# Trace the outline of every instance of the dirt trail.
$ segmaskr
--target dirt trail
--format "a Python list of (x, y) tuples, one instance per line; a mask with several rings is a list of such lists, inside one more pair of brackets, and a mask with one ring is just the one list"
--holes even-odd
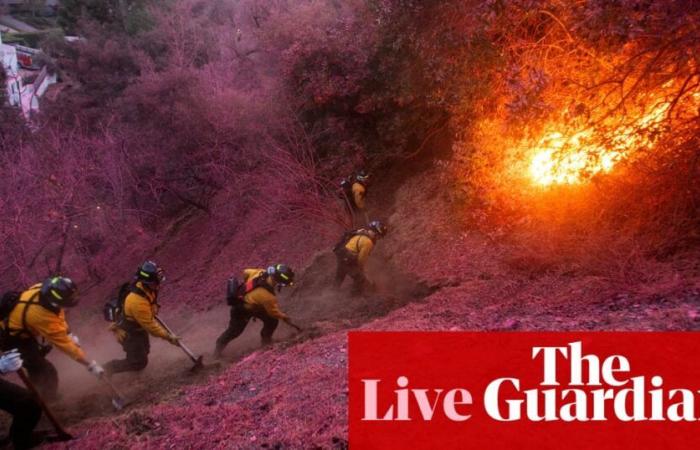
[(413, 276), (400, 270), (383, 254), (380, 240), (377, 250), (368, 261), (366, 271), (368, 278), (376, 285), (376, 290), (365, 295), (351, 296), (352, 280), (347, 278), (339, 290), (333, 287), (336, 265), (336, 260), (333, 252), (324, 252), (318, 255), (300, 277), (297, 285), (285, 305), (291, 315), (300, 319), (304, 322), (345, 321), (355, 324), (364, 322), (387, 313), (410, 302), (426, 297), (434, 290)]
[[(151, 338), (152, 348), (149, 357), (149, 365), (143, 372), (114, 375), (113, 382), (130, 403), (123, 413), (113, 411), (109, 390), (92, 377), (86, 370), (56, 350), (49, 356), (59, 370), (61, 382), (61, 401), (54, 406), (57, 416), (69, 426), (88, 420), (113, 417), (125, 413), (129, 415), (143, 407), (170, 401), (182, 395), (182, 388), (190, 385), (205, 383), (207, 379), (224, 371), (234, 362), (259, 349), (261, 322), (251, 321), (243, 335), (228, 345), (220, 362), (212, 360), (212, 352), (215, 340), (228, 324), (229, 308), (223, 303), (223, 292), (221, 304), (195, 315), (175, 315), (164, 308), (163, 317), (195, 353), (204, 355), (205, 368), (195, 373), (190, 371), (191, 362), (181, 350), (159, 339)], [(325, 334), (358, 326), (412, 302), (419, 301), (436, 290), (397, 268), (382, 252), (380, 243), (367, 268), (368, 276), (376, 286), (376, 291), (365, 295), (351, 296), (351, 280), (347, 279), (339, 291), (332, 286), (335, 269), (335, 255), (329, 251), (319, 253), (302, 273), (298, 275), (299, 283), (291, 290), (284, 290), (280, 295), (281, 308), (293, 317), (305, 330), (300, 334), (281, 322), (275, 336), (275, 344), (271, 349), (288, 347)], [(76, 325), (74, 331), (85, 342), (84, 347), (90, 356), (102, 362), (123, 357), (121, 349), (107, 329), (107, 324), (91, 322)]]

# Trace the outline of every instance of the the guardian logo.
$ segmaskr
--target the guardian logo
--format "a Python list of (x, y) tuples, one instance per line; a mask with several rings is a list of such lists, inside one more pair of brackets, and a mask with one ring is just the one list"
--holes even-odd
[[(583, 422), (617, 420), (625, 422), (657, 421), (662, 422), (695, 422), (700, 420), (696, 405), (700, 391), (680, 387), (666, 388), (662, 376), (653, 374), (635, 375), (628, 359), (621, 355), (613, 355), (602, 359), (594, 354), (583, 354), (582, 342), (574, 342), (562, 347), (532, 347), (532, 359), (541, 362), (541, 381), (535, 386), (526, 386), (518, 377), (506, 376), (493, 379), (479, 396), (485, 412), (491, 419), (501, 422), (529, 421), (536, 422)], [(364, 402), (362, 421), (431, 421), (440, 414), (453, 422), (467, 422), (476, 412), (474, 398), (469, 387), (412, 387), (407, 376), (402, 375), (395, 378), (396, 388), (391, 396), (381, 398), (384, 408), (379, 409), (381, 379), (362, 379)], [(562, 379), (561, 373), (567, 373), (567, 377)]]

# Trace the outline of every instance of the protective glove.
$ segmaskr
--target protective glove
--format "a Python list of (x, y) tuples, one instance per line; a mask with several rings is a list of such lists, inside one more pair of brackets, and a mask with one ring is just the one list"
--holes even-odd
[(13, 349), (3, 354), (0, 357), (0, 373), (4, 374), (18, 371), (22, 367), (23, 361), (20, 354), (17, 349)]
[(179, 337), (175, 335), (168, 335), (168, 337), (166, 338), (169, 343), (176, 346), (179, 345), (180, 337)]
[(69, 333), (68, 335), (71, 340), (77, 345), (80, 346), (80, 340), (77, 335), (73, 334), (74, 333)]
[(99, 378), (105, 373), (104, 368), (100, 365), (94, 360), (87, 366), (88, 371), (92, 374), (98, 378)]

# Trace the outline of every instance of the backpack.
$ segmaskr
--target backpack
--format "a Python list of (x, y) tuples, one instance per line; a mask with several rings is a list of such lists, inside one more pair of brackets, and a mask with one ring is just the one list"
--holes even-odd
[(338, 254), (344, 251), (345, 246), (350, 240), (353, 236), (359, 232), (359, 230), (351, 230), (343, 233), (343, 234), (336, 244), (334, 245), (333, 250), (334, 253)]
[(8, 291), (3, 294), (0, 300), (0, 320), (3, 320), (7, 319), (12, 311), (18, 303), (20, 298), (20, 292), (14, 291)]
[(265, 280), (267, 274), (264, 273), (251, 279), (244, 283), (240, 283), (237, 278), (230, 278), (227, 283), (227, 290), (226, 299), (228, 305), (233, 306), (239, 302), (242, 302), (245, 295), (246, 295), (255, 289), (262, 287), (272, 294), (275, 294), (274, 290)]
[(125, 319), (123, 312), (125, 299), (131, 293), (135, 293), (146, 298), (146, 295), (144, 291), (135, 286), (130, 283), (123, 283), (120, 287), (116, 298), (111, 299), (103, 306), (103, 316), (106, 321), (113, 322), (119, 324)]
[[(0, 340), (6, 339), (10, 334), (9, 319), (11, 314), (14, 309), (20, 302), (21, 292), (15, 291), (9, 291), (4, 293), (0, 299), (0, 320), (5, 325), (0, 333)], [(39, 290), (27, 300), (22, 303), (27, 303), (22, 316), (22, 329), (18, 331), (26, 331), (26, 319), (29, 306), (38, 304), (45, 307), (41, 302), (33, 302), (39, 294)]]
[(233, 277), (228, 280), (227, 282), (226, 301), (229, 306), (233, 306), (237, 301), (241, 300), (241, 295), (240, 297), (239, 292), (241, 285), (237, 278)]
[(350, 240), (355, 236), (360, 235), (370, 237), (367, 232), (368, 231), (363, 228), (347, 231), (342, 235), (340, 239), (333, 248), (333, 252), (337, 254), (337, 255), (341, 255), (345, 253), (345, 247)]

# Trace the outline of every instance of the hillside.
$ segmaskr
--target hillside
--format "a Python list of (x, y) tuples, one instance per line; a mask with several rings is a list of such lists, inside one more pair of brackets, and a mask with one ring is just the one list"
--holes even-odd
[[(77, 284), (81, 304), (66, 311), (71, 330), (79, 336), (89, 358), (104, 363), (123, 354), (102, 317), (102, 306), (145, 260), (155, 260), (167, 276), (160, 292), (161, 316), (207, 363), (197, 374), (180, 349), (153, 338), (149, 366), (139, 374), (116, 374), (113, 381), (131, 402), (123, 412), (113, 412), (105, 386), (58, 350), (47, 356), (60, 371), (60, 399), (53, 408), (78, 438), (54, 448), (347, 448), (347, 333), (354, 330), (699, 330), (700, 322), (700, 2), (629, 0), (608, 1), (514, 0), (140, 0), (113, 2), (66, 0), (52, 13), (58, 28), (35, 43), (60, 82), (42, 100), (40, 111), (27, 118), (7, 101), (23, 76), (6, 63), (0, 74), (0, 192), (0, 277), (4, 291), (22, 290), (47, 277), (68, 276)], [(304, 331), (280, 323), (271, 347), (259, 348), (261, 321), (256, 321), (214, 362), (214, 342), (230, 320), (224, 295), (227, 279), (250, 267), (266, 267), (279, 262), (293, 266), (298, 280), (280, 293), (280, 304)], [(331, 287), (336, 264), (331, 248), (352, 225), (340, 196), (340, 180), (366, 181), (369, 172), (368, 217), (385, 222), (390, 230), (371, 253), (366, 271), (375, 288), (358, 296)]]
[[(394, 232), (381, 244), (370, 273), (379, 286), (377, 294), (357, 299), (325, 287), (333, 269), (327, 249), (298, 258), (306, 263), (296, 290), (283, 297), (283, 305), (307, 330), (299, 336), (283, 328), (272, 349), (257, 349), (257, 323), (229, 348), (223, 364), (196, 375), (186, 373), (190, 362), (164, 344), (156, 344), (155, 364), (140, 375), (115, 378), (135, 404), (119, 415), (111, 411), (106, 397), (92, 393), (75, 400), (84, 409), (76, 416), (71, 406), (63, 412), (81, 437), (63, 448), (183, 447), (304, 448), (345, 448), (347, 444), (347, 331), (357, 330), (700, 330), (700, 278), (695, 268), (662, 264), (653, 269), (660, 275), (654, 281), (625, 285), (610, 277), (538, 272), (513, 266), (513, 248), (493, 242), (476, 231), (462, 228), (444, 212), (454, 208), (440, 192), (435, 170), (409, 178), (395, 193), (395, 203), (389, 222)], [(207, 354), (217, 333), (225, 326), (225, 307), (210, 305), (208, 311), (199, 310), (187, 319), (167, 313), (193, 347)], [(183, 301), (187, 297), (170, 287), (168, 304)], [(65, 374), (64, 379), (84, 377), (91, 385), (87, 375)]]

